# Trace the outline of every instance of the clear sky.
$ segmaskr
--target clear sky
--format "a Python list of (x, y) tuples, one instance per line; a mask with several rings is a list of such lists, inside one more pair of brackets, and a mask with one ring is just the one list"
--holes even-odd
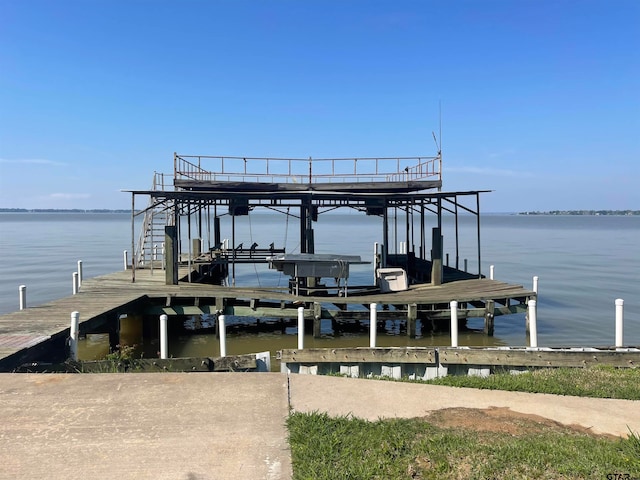
[(441, 103), (445, 190), (495, 190), (481, 199), (483, 212), (565, 209), (640, 209), (640, 0), (381, 1), (363, 0), (316, 1), (0, 0), (0, 207), (49, 208), (130, 208), (130, 195), (120, 190), (150, 188), (153, 171), (172, 172), (174, 151), (181, 154), (308, 157), (342, 157), (435, 155), (432, 131), (438, 132)]

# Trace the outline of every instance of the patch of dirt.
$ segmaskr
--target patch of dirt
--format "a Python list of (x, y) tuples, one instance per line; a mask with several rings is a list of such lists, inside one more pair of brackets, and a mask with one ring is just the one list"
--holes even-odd
[(553, 431), (560, 433), (579, 433), (597, 437), (603, 436), (613, 438), (609, 435), (596, 435), (588, 429), (579, 425), (564, 425), (549, 419), (540, 416), (513, 411), (504, 407), (492, 407), (488, 409), (454, 408), (449, 408), (434, 411), (424, 418), (429, 423), (442, 428), (468, 429), (479, 432), (504, 433), (515, 436)]

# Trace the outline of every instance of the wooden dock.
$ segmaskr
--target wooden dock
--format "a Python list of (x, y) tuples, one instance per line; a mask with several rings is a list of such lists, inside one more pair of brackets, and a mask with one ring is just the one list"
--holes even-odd
[[(80, 312), (80, 334), (109, 325), (117, 325), (117, 319), (123, 314), (137, 313), (179, 315), (189, 315), (222, 313), (241, 316), (295, 318), (298, 306), (305, 305), (307, 318), (362, 318), (371, 303), (376, 303), (388, 310), (379, 312), (379, 318), (383, 320), (385, 314), (394, 318), (405, 318), (409, 315), (416, 319), (444, 316), (450, 299), (457, 299), (460, 305), (459, 318), (484, 315), (487, 303), (496, 305), (495, 314), (521, 312), (527, 298), (535, 297), (535, 293), (520, 286), (487, 279), (474, 279), (434, 286), (424, 285), (414, 286), (405, 291), (356, 295), (345, 297), (310, 296), (298, 297), (278, 288), (230, 287), (183, 282), (167, 286), (163, 270), (137, 270), (133, 284), (131, 271), (127, 270), (93, 278), (84, 279), (78, 293), (49, 303), (8, 314), (0, 315), (0, 370), (23, 361), (29, 361), (43, 342), (55, 341), (62, 353), (69, 333), (71, 312)], [(359, 308), (359, 313), (350, 309)]]

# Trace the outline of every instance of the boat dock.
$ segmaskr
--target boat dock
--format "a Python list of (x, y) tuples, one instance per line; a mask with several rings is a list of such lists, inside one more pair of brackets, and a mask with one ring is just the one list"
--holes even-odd
[[(186, 316), (210, 316), (218, 335), (221, 315), (248, 318), (256, 331), (297, 327), (299, 319), (310, 326), (315, 338), (321, 335), (323, 321), (330, 321), (334, 335), (375, 319), (377, 331), (389, 320), (402, 324), (408, 337), (415, 338), (418, 324), (425, 331), (446, 331), (456, 325), (464, 326), (468, 318), (483, 318), (485, 334), (493, 335), (496, 317), (529, 312), (537, 297), (535, 286), (531, 289), (488, 278), (482, 273), (480, 218), (480, 191), (442, 192), (442, 161), (440, 152), (434, 157), (327, 159), (286, 159), (174, 155), (174, 172), (170, 175), (155, 173), (151, 190), (131, 191), (132, 257), (123, 271), (84, 280), (75, 295), (0, 317), (0, 371), (12, 371), (26, 363), (39, 361), (62, 362), (69, 358), (72, 312), (79, 312), (79, 335), (108, 332), (112, 351), (119, 345), (120, 321), (124, 316), (143, 316), (156, 326), (154, 335), (162, 336), (157, 323), (183, 321)], [(372, 262), (376, 280), (369, 285), (348, 285), (350, 264), (370, 263), (357, 255), (346, 255), (342, 252), (316, 252), (314, 229), (320, 216), (341, 207), (381, 219), (381, 242), (376, 242)], [(263, 208), (298, 221), (299, 252), (289, 252), (274, 243), (263, 249), (252, 239), (236, 237), (235, 219)], [(236, 264), (252, 264), (279, 270), (290, 277), (287, 287), (236, 285)], [(460, 257), (459, 216), (472, 215), (476, 224), (475, 236), (477, 272), (469, 272)], [(314, 358), (284, 351), (284, 364), (330, 363), (321, 352)], [(456, 353), (433, 351), (429, 364), (456, 363)], [(449, 237), (443, 235), (443, 214), (452, 216), (455, 228)], [(148, 207), (136, 210), (136, 197), (148, 198)], [(638, 353), (634, 351), (627, 366), (636, 366)], [(136, 217), (143, 215), (141, 230), (136, 233)], [(469, 355), (463, 355), (458, 363), (469, 364)], [(451, 266), (444, 247), (453, 254)], [(387, 363), (398, 360), (396, 350)], [(509, 355), (497, 355), (510, 364)], [(337, 281), (330, 287), (323, 278)]]
[(488, 305), (493, 302), (494, 314), (521, 312), (526, 299), (536, 294), (522, 287), (488, 279), (477, 279), (449, 283), (434, 287), (426, 285), (411, 286), (408, 290), (383, 294), (373, 293), (341, 297), (309, 296), (299, 297), (283, 289), (231, 287), (193, 283), (181, 281), (176, 285), (166, 285), (164, 271), (146, 269), (136, 272), (136, 281), (132, 282), (130, 269), (98, 277), (84, 279), (78, 293), (49, 303), (0, 316), (0, 370), (8, 370), (41, 357), (40, 347), (55, 345), (60, 354), (60, 360), (64, 360), (65, 344), (70, 334), (70, 316), (76, 310), (80, 317), (80, 336), (89, 332), (106, 331), (113, 335), (112, 346), (118, 345), (117, 328), (119, 316), (128, 314), (167, 315), (171, 318), (184, 315), (219, 314), (242, 316), (280, 318), (294, 324), (299, 306), (305, 306), (305, 316), (318, 332), (321, 320), (330, 319), (338, 329), (341, 323), (370, 318), (367, 308), (372, 303), (379, 304), (378, 321), (388, 319), (405, 320), (409, 326), (408, 333), (415, 332), (415, 321), (428, 322), (446, 318), (449, 299), (458, 298), (461, 306), (459, 313), (461, 321), (470, 316), (484, 316)]

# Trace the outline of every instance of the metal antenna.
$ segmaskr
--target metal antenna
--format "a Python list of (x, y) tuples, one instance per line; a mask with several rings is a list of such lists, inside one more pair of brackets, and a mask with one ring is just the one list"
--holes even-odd
[(439, 140), (440, 138), (439, 147), (439, 152), (437, 153), (441, 154), (442, 148), (442, 113), (441, 100), (439, 100)]
[(436, 133), (432, 131), (432, 135), (434, 140), (434, 142), (437, 148), (438, 155), (441, 155), (442, 137), (442, 118), (441, 107), (441, 103), (440, 101), (439, 108), (439, 141), (435, 134)]

